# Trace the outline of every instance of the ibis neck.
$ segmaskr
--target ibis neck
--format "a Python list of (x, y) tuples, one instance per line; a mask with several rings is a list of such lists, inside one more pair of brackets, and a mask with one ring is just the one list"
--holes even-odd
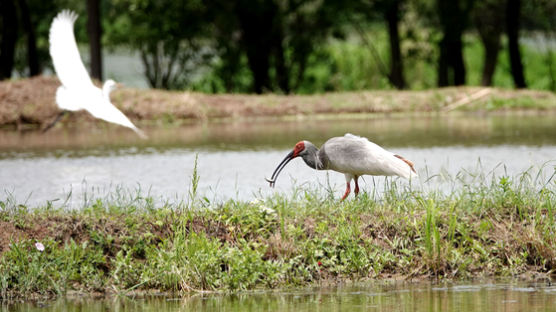
[(313, 145), (307, 145), (306, 148), (307, 152), (302, 157), (304, 161), (307, 165), (313, 169), (320, 170), (325, 170), (324, 165), (322, 161), (320, 160), (319, 155), (319, 150)]

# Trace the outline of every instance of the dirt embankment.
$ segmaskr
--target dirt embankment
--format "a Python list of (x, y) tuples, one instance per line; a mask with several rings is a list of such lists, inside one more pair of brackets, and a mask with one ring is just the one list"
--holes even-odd
[[(127, 88), (116, 90), (111, 94), (112, 102), (136, 123), (149, 123), (203, 120), (222, 118), (241, 118), (250, 117), (352, 113), (431, 112), (458, 109), (556, 109), (556, 94), (544, 91), (526, 90), (511, 90), (476, 87), (453, 87), (448, 88), (420, 91), (368, 91), (329, 93), (314, 95), (255, 95), (229, 94), (211, 95), (198, 93), (156, 90), (143, 90)], [(0, 126), (20, 126), (42, 127), (54, 119), (59, 111), (55, 103), (55, 92), (60, 83), (56, 77), (39, 76), (34, 78), (0, 82)], [(87, 113), (82, 112), (68, 117), (65, 121), (93, 120)]]

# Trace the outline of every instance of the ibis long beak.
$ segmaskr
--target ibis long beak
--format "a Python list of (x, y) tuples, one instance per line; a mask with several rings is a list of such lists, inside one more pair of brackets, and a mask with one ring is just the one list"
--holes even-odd
[(274, 187), (276, 180), (278, 176), (282, 170), (288, 163), (290, 161), (296, 157), (292, 156), (294, 155), (294, 151), (291, 151), (290, 153), (286, 155), (286, 156), (278, 166), (275, 170), (271, 178), (272, 179), (266, 179), (266, 181), (270, 183), (270, 187)]

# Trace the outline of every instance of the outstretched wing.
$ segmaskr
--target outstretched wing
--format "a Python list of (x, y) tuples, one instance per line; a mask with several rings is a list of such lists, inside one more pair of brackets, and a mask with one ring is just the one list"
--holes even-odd
[(92, 82), (80, 56), (74, 35), (73, 29), (74, 23), (78, 16), (75, 12), (68, 10), (62, 10), (54, 19), (51, 25), (49, 37), (50, 47), (50, 53), (57, 76), (65, 87), (70, 89), (75, 87), (92, 86)]
[(95, 117), (103, 120), (129, 128), (136, 132), (141, 138), (147, 138), (147, 136), (130, 121), (127, 116), (116, 107), (109, 102), (104, 102), (104, 105), (96, 105), (92, 106), (88, 109), (91, 114)]

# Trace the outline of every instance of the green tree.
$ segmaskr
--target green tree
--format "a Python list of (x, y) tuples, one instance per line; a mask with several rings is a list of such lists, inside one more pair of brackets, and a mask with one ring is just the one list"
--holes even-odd
[(100, 0), (87, 0), (87, 31), (89, 40), (90, 62), (90, 69), (91, 77), (102, 80), (102, 48), (101, 41), (102, 31), (101, 27)]
[(459, 85), (465, 84), (466, 76), (466, 70), (463, 58), (463, 47), (462, 36), (467, 24), (474, 0), (437, 0), (437, 8), (438, 18), (442, 32), (442, 38), (439, 43), (440, 56), (438, 62), (438, 86)]
[(0, 48), (0, 80), (11, 77), (14, 65), (15, 50), (19, 29), (16, 6), (14, 2), (10, 0), (2, 0), (0, 3), (1, 29)]
[(472, 18), (485, 50), (482, 73), (481, 84), (484, 86), (492, 86), (492, 78), (497, 64), (499, 51), (501, 46), (501, 36), (504, 30), (505, 10), (505, 0), (486, 0), (477, 2), (472, 13)]
[(113, 4), (107, 17), (112, 23), (105, 23), (107, 36), (106, 40), (112, 45), (127, 45), (139, 52), (145, 71), (145, 75), (151, 87), (156, 88), (175, 89), (182, 88), (190, 81), (192, 72), (205, 62), (212, 49), (209, 42), (206, 38), (207, 31), (205, 19), (206, 15), (206, 8), (202, 1), (180, 0), (116, 0)]
[[(348, 4), (353, 11), (348, 11), (350, 21), (355, 25), (356, 29), (371, 52), (383, 76), (387, 78), (391, 85), (398, 89), (403, 89), (407, 87), (404, 75), (401, 48), (401, 38), (399, 30), (400, 21), (404, 13), (404, 7), (405, 0), (368, 0), (366, 1), (354, 1)], [(366, 33), (361, 25), (377, 22), (384, 22), (388, 33), (389, 43), (389, 69), (384, 65), (373, 43), (366, 38)]]
[(526, 88), (527, 85), (525, 79), (522, 59), (519, 47), (519, 35), (521, 15), (521, 0), (507, 0), (506, 5), (506, 30), (508, 38), (508, 46), (511, 69), (511, 71), (515, 86), (518, 88)]
[(339, 1), (326, 0), (322, 1), (307, 1), (289, 0), (285, 1), (271, 0), (257, 0), (253, 1), (241, 0), (229, 1), (219, 0), (207, 1), (207, 6), (211, 7), (214, 19), (215, 42), (221, 64), (220, 69), (224, 74), (221, 79), (226, 80), (221, 84), (227, 88), (239, 84), (233, 81), (241, 69), (238, 65), (244, 60), (250, 71), (250, 91), (258, 93), (270, 91), (275, 91), (287, 93), (298, 88), (303, 80), (309, 57), (319, 45), (324, 42), (337, 24), (336, 17), (341, 6)]
[(556, 64), (554, 64), (554, 56), (556, 37), (556, 1), (550, 0), (531, 0), (523, 3), (523, 14), (521, 14), (521, 26), (523, 30), (528, 32), (530, 37), (535, 38), (536, 47), (534, 47), (545, 54), (544, 61), (550, 81), (549, 89), (556, 92)]
[[(0, 41), (2, 46), (0, 54), (4, 53), (0, 63), (5, 64), (4, 78), (9, 78), (14, 70), (21, 76), (33, 76), (42, 73), (43, 69), (47, 67), (51, 67), (48, 38), (49, 30), (52, 20), (61, 9), (70, 9), (75, 11), (82, 16), (84, 12), (84, 6), (78, 2), (67, 0), (56, 0), (52, 1), (34, 0), (2, 0), (0, 6), (5, 6), (6, 10), (2, 9), (0, 15), (4, 16), (0, 20), (0, 31), (7, 32), (0, 37)], [(79, 31), (84, 27), (85, 19), (79, 18), (76, 23), (75, 30), (78, 42), (82, 42), (86, 37), (84, 31)], [(12, 39), (15, 39), (13, 49), (13, 54), (8, 53), (5, 48), (9, 47)], [(7, 68), (11, 62), (10, 69)]]

